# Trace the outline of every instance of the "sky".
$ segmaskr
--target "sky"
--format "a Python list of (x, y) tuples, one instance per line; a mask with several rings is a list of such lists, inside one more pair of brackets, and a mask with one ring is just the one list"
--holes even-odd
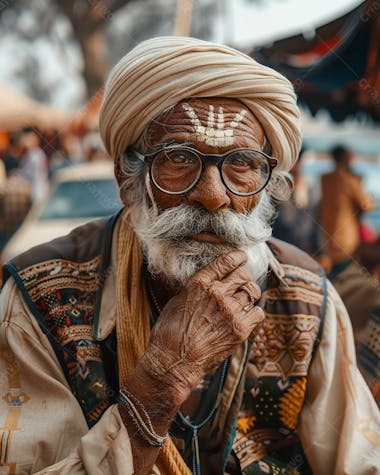
[(312, 35), (316, 28), (350, 11), (360, 4), (363, 0), (264, 0), (252, 2), (248, 0), (222, 0), (220, 3), (221, 7), (220, 11), (224, 11), (228, 14), (219, 19), (218, 29), (216, 33), (216, 40), (233, 44), (243, 49), (252, 49), (253, 45), (261, 45), (274, 40), (283, 38), (302, 32), (306, 35)]

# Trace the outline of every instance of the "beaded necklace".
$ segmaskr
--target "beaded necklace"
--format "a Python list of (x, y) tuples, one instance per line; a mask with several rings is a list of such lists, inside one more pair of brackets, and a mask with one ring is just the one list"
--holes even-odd
[[(216, 412), (217, 407), (216, 404), (219, 399), (222, 392), (225, 378), (230, 358), (227, 358), (218, 369), (216, 373), (216, 377), (219, 381), (217, 394), (213, 405), (211, 409), (204, 419), (198, 423), (193, 422), (184, 416), (184, 415), (181, 411), (177, 411), (176, 422), (181, 425), (186, 429), (191, 431), (192, 453), (192, 471), (193, 475), (201, 475), (201, 469), (198, 434), (201, 428), (211, 421)], [(155, 295), (151, 281), (148, 276), (147, 283), (148, 292), (156, 314), (156, 318), (152, 317), (152, 323), (153, 325), (160, 314), (162, 310)]]

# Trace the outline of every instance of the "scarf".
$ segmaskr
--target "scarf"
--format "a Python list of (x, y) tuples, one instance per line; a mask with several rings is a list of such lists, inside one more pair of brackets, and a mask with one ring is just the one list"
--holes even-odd
[[(119, 368), (118, 366), (120, 387), (126, 385), (128, 378), (132, 373), (137, 363), (142, 356), (148, 344), (150, 332), (150, 307), (142, 271), (143, 254), (140, 243), (130, 224), (129, 213), (127, 209), (120, 218), (120, 223), (117, 238), (117, 318), (116, 325)], [(162, 475), (191, 475), (191, 472), (183, 460), (169, 436), (160, 452), (157, 463)]]

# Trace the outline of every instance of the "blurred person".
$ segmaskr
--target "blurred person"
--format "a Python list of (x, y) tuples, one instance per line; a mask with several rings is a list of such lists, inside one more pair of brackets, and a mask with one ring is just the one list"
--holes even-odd
[(332, 281), (346, 307), (352, 324), (357, 356), (358, 366), (372, 392), (377, 403), (380, 407), (380, 278), (380, 242), (362, 242), (350, 260), (347, 266), (336, 275)]
[(84, 159), (87, 162), (92, 162), (100, 160), (109, 160), (109, 157), (106, 152), (99, 133), (99, 130), (89, 130), (85, 136), (83, 137), (82, 144)]
[(0, 251), (22, 223), (26, 216), (31, 206), (32, 198), (32, 190), (29, 182), (19, 174), (13, 171), (4, 184), (0, 192)]
[(10, 135), (8, 148), (4, 155), (3, 161), (4, 161), (7, 177), (13, 172), (18, 170), (22, 153), (22, 147), (20, 142), (21, 136), (21, 132), (15, 132)]
[(4, 153), (8, 147), (8, 141), (9, 143), (8, 134), (1, 132), (0, 133), (0, 191), (1, 193), (1, 189), (4, 185), (6, 177), (6, 168), (4, 162)]
[(0, 252), (9, 239), (23, 221), (30, 207), (30, 188), (28, 182), (24, 179), (19, 177), (17, 173), (22, 152), (22, 148), (20, 142), (20, 132), (15, 132), (10, 135), (9, 142), (2, 159), (0, 162)]
[(73, 165), (76, 161), (72, 152), (71, 144), (72, 144), (71, 134), (66, 131), (64, 131), (59, 134), (58, 138), (58, 142), (55, 142), (56, 148), (50, 155), (49, 164), (49, 179), (51, 179), (57, 171), (68, 166)]
[(380, 306), (378, 306), (373, 308), (366, 325), (361, 334), (361, 338), (358, 345), (357, 354), (358, 366), (366, 381), (379, 407), (380, 407)]
[(357, 319), (360, 323), (357, 341), (357, 352), (358, 366), (371, 390), (378, 405), (380, 406), (380, 242), (374, 243), (364, 243), (360, 245), (357, 255), (361, 268), (361, 274), (366, 276), (367, 280), (366, 285), (356, 282), (358, 285), (350, 289), (352, 294), (357, 296), (357, 298), (349, 297), (349, 289), (347, 289), (346, 295), (353, 303), (356, 299), (357, 314), (361, 316)]
[(318, 222), (318, 212), (317, 207), (310, 202), (309, 184), (305, 177), (301, 174), (301, 161), (306, 149), (302, 149), (298, 160), (290, 171), (294, 181), (293, 193), (288, 201), (279, 202), (277, 206), (278, 214), (273, 225), (273, 236), (296, 246), (309, 254), (324, 264), (325, 270), (329, 271), (330, 269), (328, 256), (324, 255), (324, 241), (323, 232)]
[(4, 163), (0, 158), (0, 193), (6, 182), (6, 168)]
[(39, 145), (47, 157), (49, 163), (51, 157), (55, 152), (61, 148), (60, 132), (56, 129), (52, 128), (48, 128), (41, 132), (39, 130), (38, 134), (40, 141)]
[(377, 243), (362, 243), (357, 250), (346, 268), (333, 278), (333, 283), (344, 303), (348, 311), (353, 328), (353, 332), (356, 344), (357, 345), (361, 342), (374, 309), (380, 307), (380, 245)]
[[(301, 139), (299, 111), (292, 85), (280, 74), (232, 48), (191, 38), (165, 37), (148, 40), (135, 47), (113, 69), (106, 84), (100, 116), (100, 130), (106, 150), (114, 160), (124, 210), (113, 218), (88, 223), (65, 236), (20, 255), (5, 266), (5, 282), (0, 299), (1, 361), (6, 377), (0, 379), (3, 440), (9, 442), (1, 462), (25, 473), (84, 474), (270, 474), (291, 473), (325, 475), (378, 473), (379, 447), (377, 441), (380, 422), (377, 407), (356, 366), (351, 327), (342, 302), (317, 263), (296, 247), (270, 238), (273, 213), (270, 198), (285, 198), (289, 193), (287, 177), (298, 156)], [(360, 421), (371, 421), (372, 426), (364, 431)]]
[(320, 215), (326, 243), (326, 252), (331, 260), (332, 267), (330, 277), (334, 278), (350, 264), (350, 260), (360, 243), (360, 217), (362, 213), (374, 210), (374, 201), (364, 190), (359, 176), (353, 173), (350, 168), (354, 153), (342, 146), (337, 146), (332, 149), (331, 154), (335, 163), (335, 171), (321, 176), (321, 188)]
[(21, 139), (21, 143), (23, 148), (23, 153), (19, 170), (21, 175), (31, 183), (32, 193), (32, 199), (34, 203), (42, 200), (47, 194), (49, 189), (48, 172), (48, 161), (46, 155), (40, 146), (40, 139), (37, 133), (32, 129), (24, 129)]

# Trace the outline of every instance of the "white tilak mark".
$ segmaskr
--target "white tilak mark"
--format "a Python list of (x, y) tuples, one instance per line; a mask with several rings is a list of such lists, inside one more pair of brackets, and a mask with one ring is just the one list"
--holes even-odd
[(231, 122), (231, 127), (236, 128), (238, 125), (242, 120), (247, 113), (247, 111), (243, 109), (238, 113), (236, 114), (234, 118)]
[(215, 118), (214, 107), (210, 104), (207, 120), (207, 127), (201, 124), (201, 122), (194, 110), (188, 103), (183, 103), (182, 106), (194, 127), (194, 130), (197, 136), (197, 140), (211, 146), (217, 146), (222, 147), (232, 145), (234, 141), (234, 130), (239, 124), (247, 113), (247, 111), (243, 109), (238, 113), (234, 117), (230, 124), (230, 128), (225, 129), (224, 112), (223, 107), (218, 108), (216, 129), (215, 126)]
[(209, 110), (207, 126), (209, 128), (213, 128), (214, 124), (214, 119), (215, 121), (214, 114), (214, 107), (213, 105), (209, 105)]
[(218, 123), (217, 125), (218, 129), (224, 129), (224, 114), (223, 109), (224, 108), (220, 107), (218, 109)]

